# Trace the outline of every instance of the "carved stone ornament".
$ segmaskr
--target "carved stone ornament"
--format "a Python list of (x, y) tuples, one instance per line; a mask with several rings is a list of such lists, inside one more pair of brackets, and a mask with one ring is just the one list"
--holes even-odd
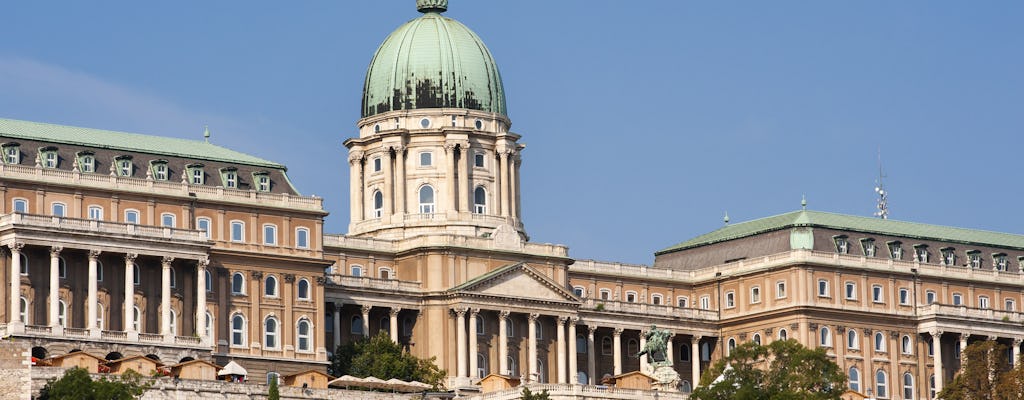
[(326, 282), (326, 278), (321, 276), (320, 277), (316, 277), (316, 282), (318, 286), (324, 286)]
[(510, 310), (501, 310), (499, 313), (499, 317), (503, 319), (507, 319), (510, 315)]
[(262, 279), (263, 275), (263, 272), (259, 271), (251, 271), (251, 277), (255, 279)]
[(816, 323), (810, 323), (809, 325), (809, 329), (813, 331), (816, 331), (818, 328), (818, 324)]
[(773, 334), (774, 330), (772, 327), (769, 327), (765, 329), (765, 334), (771, 336)]
[(94, 249), (90, 250), (89, 251), (88, 256), (90, 260), (96, 260), (102, 253), (102, 251)]
[(50, 248), (50, 253), (51, 257), (58, 257), (61, 252), (63, 248), (59, 246), (54, 246)]
[(284, 274), (284, 279), (286, 283), (294, 283), (296, 279), (295, 275), (293, 274)]
[(133, 262), (137, 259), (138, 255), (137, 253), (126, 253), (125, 256), (126, 262)]
[(210, 259), (207, 257), (203, 257), (199, 259), (198, 258), (197, 265), (199, 268), (206, 268), (208, 267), (210, 263)]

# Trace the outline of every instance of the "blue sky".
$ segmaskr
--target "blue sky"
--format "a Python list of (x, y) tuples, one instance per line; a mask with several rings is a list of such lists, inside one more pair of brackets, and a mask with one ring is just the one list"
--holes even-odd
[[(742, 1), (451, 0), (449, 15), (480, 34), (496, 58), (504, 78), (513, 130), (523, 135), (522, 199), (525, 223), (533, 241), (567, 244), (573, 257), (649, 264), (655, 251), (721, 226), (724, 212), (735, 222), (796, 210), (805, 194), (811, 209), (869, 216), (873, 211), (878, 149), (882, 152), (893, 219), (1019, 233), (1024, 233), (1024, 212), (1020, 212), (1024, 167), (1024, 2), (901, 1)], [(14, 2), (5, 5), (5, 22), (0, 29), (0, 117), (199, 139), (208, 124), (215, 143), (289, 165), (289, 175), (301, 192), (326, 198), (328, 232), (345, 233), (348, 220), (348, 169), (343, 139), (354, 136), (364, 72), (376, 47), (394, 28), (417, 15), (413, 0), (284, 2), (255, 0), (148, 2), (110, 0), (95, 2)]]

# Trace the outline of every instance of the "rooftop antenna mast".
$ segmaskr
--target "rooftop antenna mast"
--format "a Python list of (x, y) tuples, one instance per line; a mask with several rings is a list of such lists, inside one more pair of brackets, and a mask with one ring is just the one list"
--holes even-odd
[(878, 156), (878, 160), (879, 174), (876, 183), (875, 192), (879, 195), (876, 206), (877, 210), (873, 215), (881, 219), (888, 219), (889, 212), (887, 204), (887, 196), (888, 194), (884, 188), (883, 180), (885, 176), (883, 172), (882, 165), (880, 148), (879, 147)]

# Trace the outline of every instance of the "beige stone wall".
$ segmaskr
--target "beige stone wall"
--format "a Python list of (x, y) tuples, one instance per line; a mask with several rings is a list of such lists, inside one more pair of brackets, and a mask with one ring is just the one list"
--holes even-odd
[(0, 343), (0, 400), (26, 400), (30, 399), (32, 381), (30, 376), (31, 368), (31, 353), (27, 344), (2, 339)]

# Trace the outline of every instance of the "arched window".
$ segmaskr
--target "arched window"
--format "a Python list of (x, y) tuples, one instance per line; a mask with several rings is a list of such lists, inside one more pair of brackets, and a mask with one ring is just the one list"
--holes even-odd
[(606, 336), (602, 338), (601, 349), (602, 347), (602, 355), (611, 355), (612, 353), (613, 348), (612, 339)]
[(305, 228), (296, 228), (295, 243), (296, 248), (305, 249), (309, 248), (309, 229)]
[(394, 279), (394, 275), (392, 269), (388, 267), (380, 267), (378, 270), (378, 275), (380, 279)]
[(914, 379), (912, 375), (908, 372), (903, 374), (903, 400), (913, 400), (915, 391), (914, 390)]
[(758, 345), (760, 345), (762, 344), (761, 335), (758, 333), (757, 333), (753, 335), (753, 342)]
[(364, 335), (363, 325), (363, 321), (362, 317), (357, 315), (352, 317), (351, 320), (350, 333), (356, 335)]
[(56, 202), (51, 204), (51, 214), (56, 217), (64, 217), (66, 213), (66, 204)]
[(779, 340), (787, 340), (788, 338), (788, 333), (786, 329), (780, 329), (779, 332)]
[(125, 210), (125, 215), (124, 222), (128, 224), (139, 224), (140, 211), (132, 209)]
[(204, 274), (205, 272), (205, 287), (207, 292), (212, 292), (213, 284), (212, 279), (212, 275), (209, 269), (205, 269)]
[(860, 392), (860, 384), (861, 386), (860, 378), (860, 374), (859, 369), (855, 367), (851, 367), (849, 370), (848, 377), (849, 387), (851, 391)]
[(235, 272), (232, 276), (231, 282), (232, 288), (232, 294), (240, 295), (245, 294), (245, 280), (244, 275), (240, 272)]
[(244, 242), (245, 238), (245, 223), (241, 221), (230, 221), (230, 240), (233, 242)]
[(58, 305), (58, 324), (66, 329), (67, 326), (67, 303), (63, 300), (59, 300)]
[(710, 361), (711, 354), (710, 345), (709, 343), (705, 342), (701, 344), (700, 356), (700, 360), (703, 361)]
[(103, 220), (103, 208), (99, 206), (93, 206), (89, 206), (87, 210), (87, 218), (94, 220)]
[(176, 215), (169, 213), (162, 213), (161, 216), (161, 226), (173, 228), (176, 227)]
[(633, 303), (637, 301), (637, 292), (633, 291), (627, 291), (626, 294), (626, 302)]
[(688, 393), (692, 392), (692, 387), (689, 381), (687, 380), (683, 380), (680, 384), (680, 391), (683, 393)]
[(600, 289), (599, 292), (599, 296), (601, 300), (610, 300), (611, 298), (611, 291), (608, 289)]
[(856, 330), (851, 328), (847, 332), (847, 345), (848, 349), (859, 349), (859, 344), (858, 335)]
[(514, 335), (515, 332), (514, 321), (510, 318), (507, 319), (506, 328), (506, 336), (510, 338), (515, 336)]
[(205, 326), (205, 336), (213, 340), (213, 318), (211, 314), (207, 311), (205, 314), (206, 323)]
[(175, 269), (173, 267), (169, 268), (169, 279), (170, 287), (172, 288), (176, 288), (176, 273)]
[(519, 375), (517, 361), (514, 357), (508, 355), (507, 360), (507, 365), (509, 369), (506, 374), (511, 377), (518, 377)]
[(913, 347), (911, 338), (907, 335), (904, 335), (901, 340), (901, 349), (903, 354), (908, 354), (908, 355), (913, 353)]
[(537, 340), (543, 340), (544, 335), (543, 332), (543, 326), (540, 320), (539, 319), (534, 322), (536, 337)]
[(475, 331), (477, 335), (484, 335), (485, 333), (485, 324), (484, 317), (482, 314), (478, 314), (477, 318), (475, 320), (476, 322)]
[(832, 347), (832, 342), (831, 331), (826, 327), (822, 327), (820, 330), (820, 346), (825, 347)]
[(137, 332), (141, 332), (141, 320), (142, 322), (141, 312), (138, 306), (133, 306), (133, 319), (132, 324), (133, 330)]
[(627, 342), (627, 352), (628, 356), (632, 358), (636, 358), (637, 356), (636, 355), (639, 351), (639, 346), (637, 341), (633, 339), (629, 339)]
[(272, 317), (266, 317), (264, 325), (264, 347), (274, 349), (278, 348), (278, 322), (276, 318)]
[(474, 212), (477, 214), (486, 214), (487, 210), (486, 191), (482, 186), (478, 187), (474, 190)]
[(547, 383), (547, 379), (546, 368), (544, 361), (538, 357), (537, 362), (537, 370), (536, 368), (537, 374), (536, 381), (539, 383)]
[(133, 263), (133, 283), (136, 287), (137, 286), (141, 285), (141, 270), (140, 266), (136, 263)]
[(97, 303), (97, 313), (96, 326), (101, 330), (106, 330), (107, 328), (105, 325), (105, 316), (104, 312), (105, 306), (101, 303)]
[(656, 305), (661, 305), (663, 301), (663, 298), (661, 294), (652, 294), (651, 297), (651, 304)]
[(362, 267), (358, 265), (353, 265), (351, 268), (351, 275), (357, 277), (362, 276)]
[(24, 199), (13, 199), (13, 207), (12, 207), (14, 212), (24, 213), (28, 213), (28, 201)]
[(419, 189), (419, 212), (422, 214), (433, 214), (435, 209), (434, 189), (429, 185), (425, 185)]
[(879, 369), (876, 373), (875, 377), (876, 385), (876, 396), (879, 398), (888, 398), (887, 387), (887, 374), (883, 370)]
[(96, 266), (97, 280), (98, 282), (102, 282), (104, 279), (103, 264), (98, 259), (96, 262)]
[(586, 385), (589, 383), (589, 379), (587, 373), (584, 371), (580, 370), (577, 374), (577, 383), (581, 385)]
[(311, 351), (312, 348), (311, 343), (311, 337), (310, 333), (311, 329), (311, 322), (304, 318), (299, 320), (297, 327), (297, 350), (305, 352)]
[(19, 317), (21, 322), (25, 324), (29, 324), (28, 315), (28, 300), (24, 297), (20, 297), (20, 302)]
[(731, 350), (732, 352), (736, 347), (736, 341), (734, 338), (730, 338), (728, 341), (728, 350), (727, 355), (731, 354)]
[(23, 252), (21, 253), (20, 254), (20, 274), (24, 276), (28, 276), (29, 274), (29, 266), (28, 259), (27, 255)]
[(263, 241), (264, 245), (273, 246), (277, 245), (277, 226), (272, 224), (263, 224)]
[(298, 289), (297, 287), (298, 298), (301, 300), (310, 300), (310, 285), (308, 280), (304, 278), (298, 281)]
[(581, 335), (577, 335), (576, 340), (576, 350), (577, 354), (586, 354), (588, 350), (588, 345), (586, 337)]
[(170, 319), (169, 323), (170, 331), (172, 335), (178, 335), (177, 324), (177, 314), (176, 310), (172, 309), (170, 311)]
[(271, 275), (265, 279), (265, 296), (270, 297), (278, 297), (278, 289), (277, 280), (275, 276)]
[(383, 214), (383, 195), (381, 191), (375, 190), (372, 195), (373, 213), (372, 211), (373, 218), (377, 219), (382, 218)]
[(67, 277), (67, 268), (65, 259), (62, 257), (58, 257), (58, 274), (60, 279), (66, 279)]
[(677, 307), (682, 308), (686, 308), (688, 305), (688, 298), (683, 296), (679, 296), (678, 298), (677, 296)]
[(235, 314), (237, 315), (232, 316), (231, 331), (231, 346), (246, 346), (245, 325), (245, 320), (243, 316), (239, 314)]
[(577, 297), (584, 298), (585, 296), (585, 288), (581, 286), (574, 286), (573, 288), (573, 292)]
[(196, 218), (196, 230), (203, 231), (203, 237), (207, 239), (211, 239), (211, 231), (212, 219), (204, 217)]
[(485, 354), (479, 353), (477, 355), (477, 365), (478, 367), (476, 372), (478, 377), (483, 377), (487, 375), (488, 365)]
[(679, 361), (685, 362), (689, 362), (690, 360), (690, 346), (683, 345), (685, 346), (679, 346)]
[(880, 352), (886, 352), (886, 347), (884, 335), (882, 332), (876, 332), (874, 336), (874, 347), (875, 351)]

